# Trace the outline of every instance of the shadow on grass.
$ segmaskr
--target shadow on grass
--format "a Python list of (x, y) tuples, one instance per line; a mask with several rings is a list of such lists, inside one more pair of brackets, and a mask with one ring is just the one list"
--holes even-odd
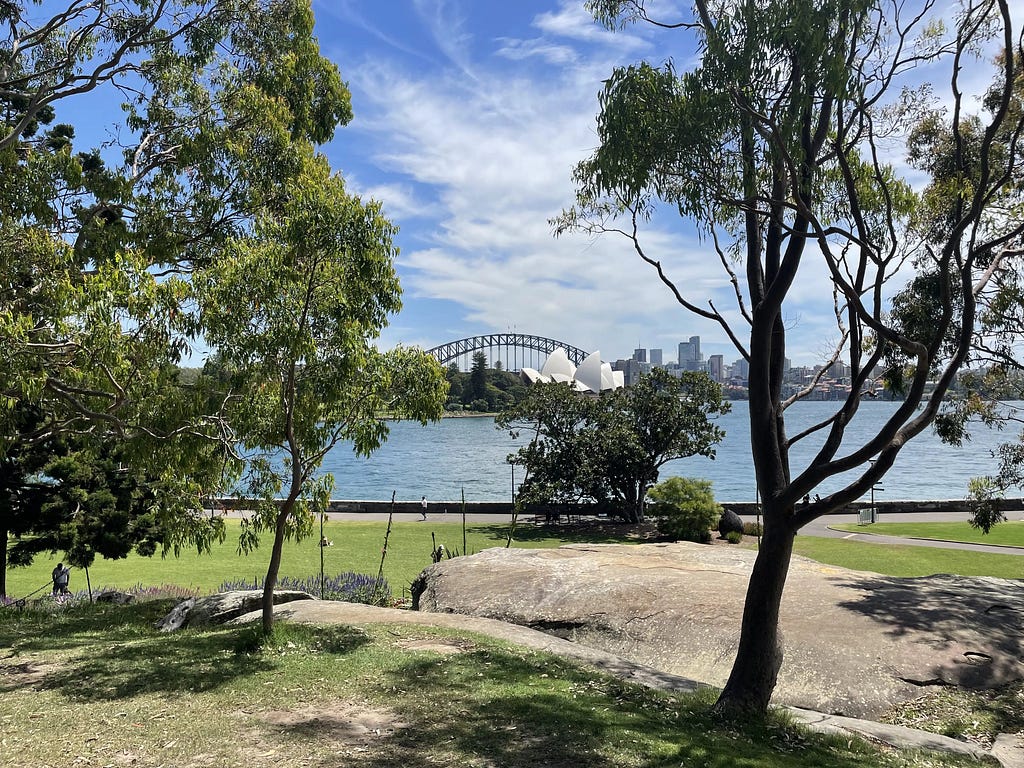
[(68, 650), (94, 643), (97, 637), (105, 635), (114, 627), (118, 628), (125, 640), (150, 634), (149, 628), (156, 620), (163, 616), (178, 602), (177, 598), (144, 601), (128, 605), (73, 603), (61, 605), (45, 600), (32, 604), (22, 611), (15, 608), (0, 609), (0, 647), (9, 647), (22, 651), (45, 651)]
[[(75, 702), (113, 701), (147, 693), (175, 694), (210, 691), (237, 679), (276, 669), (280, 661), (259, 649), (264, 640), (258, 627), (221, 627), (208, 630), (184, 630), (172, 633), (156, 633), (151, 624), (171, 605), (165, 600), (131, 606), (83, 606), (56, 617), (43, 614), (3, 622), (0, 643), (12, 643), (15, 652), (73, 651), (73, 657), (61, 660), (39, 685), (44, 689), (55, 690)], [(326, 628), (285, 629), (282, 644), (293, 633), (299, 642), (327, 653), (347, 654), (369, 641), (363, 633), (346, 625)]]
[[(392, 736), (374, 741), (359, 761), (360, 768), (426, 768), (440, 764), (501, 766), (505, 768), (609, 768), (625, 764), (651, 768), (685, 765), (721, 767), (742, 765), (751, 768), (793, 768), (810, 765), (832, 768), (875, 765), (869, 758), (857, 757), (821, 739), (808, 743), (801, 734), (776, 722), (739, 729), (715, 721), (709, 714), (713, 693), (674, 698), (627, 684), (545, 656), (483, 649), (453, 657), (415, 656), (382, 673), (380, 686), (391, 693), (385, 703), (407, 727), (398, 728)], [(325, 738), (304, 723), (279, 731), (284, 738), (299, 740)], [(318, 763), (323, 768), (337, 765), (335, 757)]]
[[(514, 542), (528, 543), (555, 539), (565, 543), (637, 543), (644, 540), (650, 540), (648, 531), (626, 523), (601, 521), (525, 524), (517, 525), (514, 536)], [(466, 529), (494, 541), (506, 542), (508, 536), (509, 524), (501, 525), (474, 525)]]

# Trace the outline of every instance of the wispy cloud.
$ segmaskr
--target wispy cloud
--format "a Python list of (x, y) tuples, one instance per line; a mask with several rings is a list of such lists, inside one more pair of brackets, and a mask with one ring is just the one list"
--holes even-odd
[[(384, 339), (432, 346), (460, 336), (512, 329), (551, 336), (582, 347), (601, 350), (606, 359), (628, 355), (636, 345), (662, 347), (673, 360), (677, 341), (699, 333), (709, 342), (708, 349), (736, 359), (719, 326), (685, 312), (625, 240), (615, 237), (553, 236), (549, 220), (573, 201), (572, 168), (595, 149), (596, 96), (614, 65), (634, 60), (645, 40), (628, 32), (611, 34), (586, 17), (577, 3), (563, 2), (557, 10), (534, 17), (532, 27), (539, 35), (470, 40), (462, 30), (457, 9), (445, 2), (421, 0), (416, 5), (435, 38), (448, 34), (447, 65), (420, 72), (386, 60), (367, 58), (345, 72), (362, 108), (352, 129), (360, 133), (370, 154), (363, 159), (390, 180), (366, 188), (401, 225), (401, 270), (407, 302), (438, 302), (456, 315), (429, 329), (399, 318)], [(644, 247), (663, 264), (691, 301), (706, 306), (709, 298), (743, 330), (732, 290), (714, 251), (674, 214), (654, 220), (644, 231)], [(817, 284), (800, 294), (788, 319), (794, 330), (793, 350), (817, 359), (819, 340), (836, 335), (830, 295)], [(430, 216), (423, 216), (423, 201), (429, 201)]]

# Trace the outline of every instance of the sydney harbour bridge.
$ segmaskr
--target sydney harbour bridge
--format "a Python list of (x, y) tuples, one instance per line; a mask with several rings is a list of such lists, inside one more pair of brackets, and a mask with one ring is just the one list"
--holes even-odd
[(498, 361), (505, 370), (517, 371), (524, 367), (540, 370), (549, 354), (557, 348), (564, 348), (570, 361), (578, 366), (589, 354), (584, 350), (564, 342), (544, 337), (519, 333), (498, 333), (471, 337), (449, 342), (426, 351), (432, 355), (443, 365), (457, 364), (460, 370), (467, 371), (471, 369), (473, 353), (481, 351), (486, 355), (488, 367), (494, 367)]

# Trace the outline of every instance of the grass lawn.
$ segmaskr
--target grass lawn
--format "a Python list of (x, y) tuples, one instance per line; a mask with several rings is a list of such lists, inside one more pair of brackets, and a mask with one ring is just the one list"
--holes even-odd
[[(227, 581), (254, 581), (264, 576), (269, 556), (270, 537), (265, 538), (262, 547), (246, 557), (237, 554), (238, 520), (226, 520), (229, 537), (209, 554), (183, 553), (179, 556), (145, 558), (134, 555), (118, 561), (98, 560), (88, 573), (94, 588), (174, 585), (210, 593)], [(1008, 555), (873, 544), (798, 535), (795, 552), (824, 563), (896, 576), (919, 576), (939, 573), (1024, 578), (1024, 558)], [(383, 571), (396, 597), (401, 597), (417, 574), (431, 562), (432, 537), (450, 549), (463, 550), (462, 531), (459, 522), (400, 522), (394, 524)], [(329, 576), (348, 571), (376, 576), (378, 570), (386, 523), (374, 522), (328, 522), (324, 532), (334, 545), (324, 549), (325, 573)], [(620, 533), (613, 527), (570, 528), (520, 525), (513, 547), (548, 548), (571, 542), (630, 542), (627, 526)], [(319, 573), (321, 549), (315, 536), (298, 543), (286, 541), (281, 576), (304, 578)], [(43, 585), (49, 592), (50, 572), (62, 553), (54, 557), (40, 556), (32, 566), (7, 570), (8, 595), (13, 598), (22, 597)], [(507, 524), (472, 524), (467, 527), (467, 543), (470, 553), (505, 544)], [(85, 573), (72, 571), (72, 591), (86, 588)]]
[(80, 605), (55, 611), (0, 611), (0, 765), (10, 768), (85, 766), (284, 766), (376, 768), (425, 768), (436, 765), (517, 768), (663, 768), (685, 766), (768, 768), (837, 768), (966, 766), (978, 763), (952, 757), (881, 751), (855, 739), (810, 735), (773, 718), (761, 726), (715, 721), (708, 715), (712, 694), (669, 695), (625, 683), (563, 660), (477, 636), (406, 625), (313, 627), (279, 624), (272, 640), (264, 645), (252, 628), (228, 627), (160, 635), (151, 624), (172, 605), (162, 599), (125, 607)]
[(978, 553), (965, 550), (942, 549), (927, 547), (877, 544), (839, 539), (797, 535), (794, 551), (798, 554), (823, 563), (899, 577), (927, 576), (940, 573), (970, 576), (989, 576), (1013, 579), (1024, 579), (1024, 556)]
[[(245, 557), (237, 554), (239, 520), (227, 519), (227, 538), (223, 544), (215, 545), (211, 554), (184, 552), (179, 556), (143, 558), (136, 555), (117, 561), (98, 559), (88, 572), (93, 588), (174, 585), (209, 593), (226, 581), (253, 581), (265, 575), (270, 556), (271, 534), (265, 536), (259, 549)], [(431, 564), (432, 532), (437, 542), (452, 550), (463, 550), (462, 526), (459, 522), (398, 522), (393, 525), (383, 571), (396, 596), (401, 596), (421, 570)], [(376, 522), (327, 522), (324, 534), (334, 545), (323, 549), (327, 576), (349, 571), (377, 576), (387, 523)], [(280, 575), (301, 578), (319, 574), (321, 549), (317, 535), (298, 542), (286, 541)], [(21, 597), (50, 582), (50, 572), (63, 553), (52, 556), (40, 555), (30, 567), (9, 569), (7, 574), (8, 596)], [(555, 547), (570, 540), (607, 541), (625, 540), (625, 536), (563, 534), (558, 527), (520, 526), (513, 546), (536, 548)], [(467, 526), (467, 549), (472, 553), (489, 547), (504, 546), (508, 530), (507, 524), (472, 524)], [(83, 571), (72, 570), (71, 591), (85, 590), (87, 581)]]
[(970, 543), (1024, 547), (1024, 521), (1007, 521), (996, 525), (987, 534), (965, 522), (895, 523), (880, 522), (869, 525), (846, 524), (831, 526), (837, 529), (860, 533), (904, 537), (945, 540)]

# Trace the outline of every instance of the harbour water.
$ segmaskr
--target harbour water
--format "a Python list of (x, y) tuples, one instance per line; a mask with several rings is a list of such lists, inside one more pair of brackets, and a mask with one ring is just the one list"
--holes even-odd
[[(348, 445), (340, 445), (326, 457), (322, 470), (335, 476), (334, 499), (390, 500), (393, 490), (399, 500), (418, 499), (425, 494), (430, 501), (457, 501), (464, 490), (467, 501), (501, 501), (510, 499), (513, 483), (520, 480), (505, 459), (524, 442), (495, 427), (493, 417), (449, 418), (424, 427), (412, 422), (392, 422), (389, 441), (369, 459), (355, 456)], [(979, 426), (973, 430), (973, 439), (959, 448), (943, 444), (930, 429), (908, 443), (876, 492), (879, 500), (921, 500), (965, 498), (969, 478), (993, 472), (997, 464), (990, 452), (1000, 443), (1015, 437), (1014, 431), (998, 431)], [(696, 457), (673, 461), (662, 467), (661, 480), (674, 475), (711, 479), (716, 498), (722, 501), (753, 501), (756, 493), (751, 460), (746, 402), (733, 402), (733, 410), (718, 421), (727, 433), (714, 460)], [(891, 402), (864, 402), (849, 429), (844, 446), (851, 450), (868, 438), (900, 404)], [(836, 402), (801, 402), (787, 410), (787, 429), (792, 436), (834, 412)], [(823, 432), (797, 444), (791, 454), (794, 474), (807, 462), (824, 438)], [(841, 487), (841, 479), (834, 478), (820, 487), (823, 494)]]

